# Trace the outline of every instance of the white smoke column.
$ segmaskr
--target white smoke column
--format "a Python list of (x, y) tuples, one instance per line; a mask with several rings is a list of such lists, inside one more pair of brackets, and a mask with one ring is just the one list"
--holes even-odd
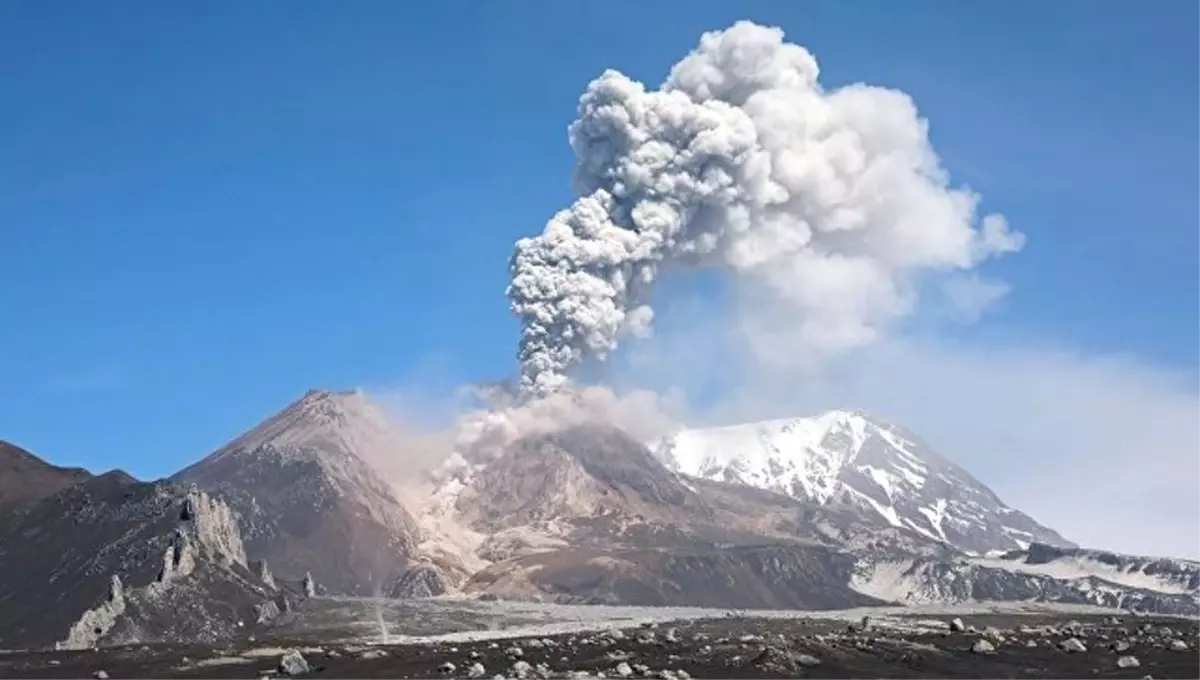
[(912, 100), (901, 91), (856, 84), (826, 92), (818, 83), (818, 63), (803, 47), (783, 42), (783, 31), (741, 21), (725, 31), (704, 34), (698, 48), (673, 68), (666, 82), (655, 92), (611, 69), (589, 84), (568, 134), (577, 157), (576, 182), (581, 197), (551, 219), (540, 236), (519, 240), (511, 262), (510, 302), (523, 325), (520, 343), (521, 391), (525, 396), (546, 395), (566, 385), (571, 369), (587, 358), (606, 359), (624, 334), (644, 335), (651, 330), (651, 289), (667, 264), (672, 272), (701, 266), (720, 267), (802, 321), (796, 351), (824, 355), (871, 342), (883, 324), (913, 311), (918, 279), (934, 273), (971, 269), (990, 256), (1020, 249), (1024, 239), (999, 215), (976, 216), (977, 195), (951, 187)]
[(566, 390), (514, 404), (502, 397), (486, 407), (462, 415), (456, 425), (453, 452), (447, 462), (433, 473), (434, 481), (441, 482), (469, 470), (472, 463), (490, 460), (501, 456), (512, 442), (528, 437), (560, 431), (575, 426), (601, 424), (617, 427), (639, 441), (647, 442), (654, 441), (678, 429), (683, 408), (679, 395), (662, 395), (646, 390), (636, 390), (620, 394), (601, 386), (590, 386), (579, 390)]

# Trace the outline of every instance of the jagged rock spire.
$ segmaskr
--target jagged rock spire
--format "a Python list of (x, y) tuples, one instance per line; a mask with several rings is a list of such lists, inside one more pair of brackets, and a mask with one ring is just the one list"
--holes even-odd
[(264, 585), (273, 590), (278, 587), (265, 559), (256, 560), (256, 573), (259, 579)]

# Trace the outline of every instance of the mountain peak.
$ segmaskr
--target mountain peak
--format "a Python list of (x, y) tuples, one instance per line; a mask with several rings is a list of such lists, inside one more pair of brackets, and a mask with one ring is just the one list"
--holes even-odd
[(398, 434), (387, 415), (360, 390), (334, 391), (311, 389), (298, 399), (213, 454), (212, 459), (234, 454), (252, 454), (266, 447), (286, 456), (327, 458), (332, 454), (342, 457), (359, 454), (364, 447), (374, 450), (395, 448)]
[(348, 594), (370, 594), (404, 572), (419, 534), (411, 517), (374, 466), (382, 461), (405, 455), (405, 439), (384, 412), (360, 390), (346, 391), (309, 390), (300, 398), (222, 448), (176, 475), (177, 479), (223, 495), (240, 515), (251, 552), (269, 560), (276, 575), (296, 580), (308, 572), (333, 592)]
[(1062, 537), (1002, 503), (993, 492), (961, 468), (936, 454), (924, 443), (902, 429), (877, 420), (862, 411), (832, 410), (807, 418), (789, 418), (717, 428), (684, 430), (664, 440), (658, 447), (659, 456), (684, 475), (760, 488), (823, 505), (847, 505), (861, 508), (889, 524), (968, 551), (1023, 548), (1035, 540), (1066, 545)]
[(340, 390), (328, 390), (316, 388), (308, 389), (300, 399), (293, 404), (308, 405), (322, 403), (337, 403), (356, 398), (365, 398), (365, 394), (362, 389)]

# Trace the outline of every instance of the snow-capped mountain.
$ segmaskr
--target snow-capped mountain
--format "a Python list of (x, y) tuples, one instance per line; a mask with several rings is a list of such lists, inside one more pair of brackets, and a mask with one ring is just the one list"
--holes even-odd
[(717, 428), (683, 430), (657, 443), (656, 454), (675, 470), (688, 476), (747, 485), (784, 494), (803, 501), (822, 505), (859, 507), (890, 525), (911, 530), (930, 538), (973, 553), (1027, 548), (1032, 542), (1068, 546), (1074, 545), (1055, 532), (1003, 503), (993, 492), (961, 468), (936, 454), (913, 434), (855, 411), (830, 411), (811, 418), (784, 419)]
[(267, 560), (277, 577), (299, 581), (309, 572), (327, 592), (362, 595), (385, 593), (403, 578), (415, 554), (420, 535), (415, 521), (371, 462), (403, 454), (403, 438), (386, 414), (360, 391), (334, 392), (313, 390), (261, 424), (175, 476), (174, 480), (196, 484), (225, 498), (239, 514), (249, 554)]

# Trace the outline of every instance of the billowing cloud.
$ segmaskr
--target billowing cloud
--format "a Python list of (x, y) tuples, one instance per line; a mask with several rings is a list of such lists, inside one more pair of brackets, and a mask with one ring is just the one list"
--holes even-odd
[(697, 49), (673, 67), (664, 85), (653, 90), (611, 69), (590, 83), (568, 133), (577, 158), (576, 180), (580, 198), (552, 218), (539, 236), (519, 240), (511, 262), (510, 301), (523, 326), (520, 343), (521, 389), (526, 395), (545, 395), (564, 385), (581, 361), (608, 358), (624, 335), (648, 336), (654, 318), (652, 291), (663, 275), (714, 267), (802, 321), (790, 351), (817, 359), (874, 342), (885, 324), (914, 311), (920, 281), (938, 273), (971, 270), (989, 257), (1021, 249), (1024, 236), (1010, 230), (1001, 214), (979, 215), (977, 194), (951, 186), (913, 101), (902, 91), (857, 84), (827, 91), (819, 85), (817, 60), (803, 47), (785, 42), (782, 30), (741, 21), (726, 30), (704, 34)]

